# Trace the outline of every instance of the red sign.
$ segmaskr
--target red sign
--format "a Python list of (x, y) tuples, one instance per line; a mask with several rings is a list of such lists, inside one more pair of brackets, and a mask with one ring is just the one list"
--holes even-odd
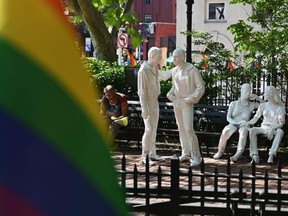
[(118, 46), (123, 48), (124, 47), (128, 47), (128, 35), (125, 33), (120, 33), (119, 35), (118, 33), (117, 42)]

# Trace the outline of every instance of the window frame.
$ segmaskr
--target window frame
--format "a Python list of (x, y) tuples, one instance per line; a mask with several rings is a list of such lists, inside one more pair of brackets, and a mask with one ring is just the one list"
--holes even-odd
[(152, 14), (144, 14), (144, 20), (143, 18), (144, 22), (145, 23), (151, 23), (152, 21)]
[[(221, 23), (222, 22), (227, 22), (227, 14), (226, 12), (227, 6), (226, 2), (220, 2), (210, 1), (212, 2), (207, 2), (207, 17), (206, 21), (209, 22), (217, 22)], [(216, 6), (214, 11), (215, 15), (215, 19), (211, 19), (210, 16), (210, 5), (212, 5), (213, 4), (220, 4), (218, 5), (222, 4), (224, 5), (223, 8), (224, 8), (223, 13), (224, 19), (217, 19), (216, 14), (217, 14), (216, 9), (217, 8)]]
[(144, 4), (151, 4), (152, 2), (152, 0), (144, 0)]

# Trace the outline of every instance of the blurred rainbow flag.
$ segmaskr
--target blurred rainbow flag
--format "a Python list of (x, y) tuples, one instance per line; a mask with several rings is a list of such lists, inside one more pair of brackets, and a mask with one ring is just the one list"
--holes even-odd
[(128, 57), (129, 61), (130, 61), (130, 65), (131, 67), (135, 67), (137, 64), (136, 60), (135, 59), (132, 54), (128, 51), (128, 55), (127, 53)]
[(75, 45), (74, 34), (65, 17), (59, 0), (0, 0), (0, 216), (51, 216), (126, 215), (123, 192), (118, 185), (114, 164), (109, 154), (108, 143), (105, 136), (93, 90), (90, 88), (87, 75), (83, 67)]

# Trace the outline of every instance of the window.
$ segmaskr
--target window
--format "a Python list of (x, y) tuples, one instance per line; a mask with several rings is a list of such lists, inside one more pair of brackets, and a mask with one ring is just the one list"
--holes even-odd
[(209, 6), (209, 8), (208, 12), (209, 10), (208, 19), (210, 21), (226, 21), (226, 14), (225, 7), (225, 3), (209, 3), (208, 8)]
[(145, 14), (144, 17), (144, 22), (147, 23), (151, 23), (152, 21), (152, 15), (150, 14)]
[(152, 0), (144, 0), (144, 3), (147, 4), (151, 4), (152, 2)]

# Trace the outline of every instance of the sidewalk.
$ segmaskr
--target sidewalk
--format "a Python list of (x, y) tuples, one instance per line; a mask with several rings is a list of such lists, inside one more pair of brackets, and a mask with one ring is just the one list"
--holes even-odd
[[(136, 164), (138, 171), (144, 171), (145, 167), (141, 160), (141, 149), (136, 147), (119, 147), (113, 151), (112, 155), (115, 160), (116, 164), (116, 169), (121, 171), (121, 163), (123, 155), (125, 153), (126, 163), (126, 170), (133, 170)], [(282, 168), (282, 176), (288, 176), (288, 153), (280, 152), (275, 160), (273, 166), (266, 163), (267, 151), (260, 151), (260, 163), (256, 165), (256, 175), (264, 175), (267, 168), (270, 177), (272, 175), (278, 176), (278, 162), (281, 158)], [(160, 165), (162, 171), (170, 171), (170, 160), (173, 155), (181, 156), (179, 155), (181, 154), (180, 150), (174, 147), (169, 147), (161, 150), (157, 150), (157, 154), (163, 157), (165, 161), (156, 162), (156, 165), (150, 167), (150, 172), (157, 172)], [(227, 166), (228, 158), (233, 155), (225, 155), (220, 159), (214, 160), (212, 156), (214, 152), (212, 152), (210, 158), (203, 153), (203, 157), (205, 165), (205, 172), (214, 173), (217, 166), (218, 173), (227, 173)], [(240, 169), (242, 169), (244, 175), (251, 175), (252, 173), (251, 159), (247, 154), (249, 152), (245, 152), (238, 162), (236, 163), (231, 162), (231, 174), (239, 174)], [(188, 171), (191, 162), (185, 162), (180, 164), (180, 170), (184, 172)], [(277, 181), (269, 181), (269, 189), (277, 189)], [(256, 188), (263, 189), (263, 181), (256, 181)], [(205, 187), (213, 187), (213, 181), (205, 180)], [(281, 186), (281, 190), (288, 190), (288, 182), (283, 182)], [(187, 186), (187, 179), (182, 178), (179, 186)], [(201, 172), (200, 166), (198, 167), (193, 167), (192, 170), (194, 172)], [(226, 183), (219, 180), (218, 185), (225, 187)], [(200, 186), (200, 183), (197, 181), (193, 181), (193, 186)], [(248, 182), (252, 180), (246, 180), (245, 183), (245, 187), (249, 187), (250, 182)], [(127, 179), (126, 184), (132, 184), (132, 179)], [(238, 186), (238, 182), (234, 181), (235, 186)], [(162, 184), (169, 185), (169, 181)], [(230, 186), (233, 187), (233, 184)]]

